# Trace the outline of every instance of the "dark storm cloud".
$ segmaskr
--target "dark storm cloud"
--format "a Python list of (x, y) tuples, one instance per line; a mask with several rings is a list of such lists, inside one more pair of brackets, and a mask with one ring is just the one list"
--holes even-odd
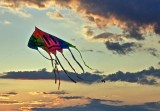
[(144, 40), (144, 38), (142, 34), (140, 33), (138, 28), (134, 26), (132, 26), (132, 23), (131, 25), (126, 31), (126, 33), (129, 33), (127, 34), (126, 35), (124, 30), (124, 36), (125, 34), (126, 38), (133, 38), (139, 40)]
[(143, 70), (138, 72), (132, 73), (128, 72), (124, 73), (120, 71), (113, 74), (108, 75), (104, 80), (111, 81), (124, 81), (134, 83), (144, 84), (153, 85), (158, 84), (158, 80), (157, 82), (156, 79), (160, 79), (160, 69), (156, 69), (152, 67), (151, 67), (147, 70)]
[(136, 44), (133, 42), (120, 44), (119, 42), (106, 42), (105, 44), (107, 49), (117, 53), (120, 54), (124, 55), (130, 52), (136, 51), (134, 50), (141, 47), (141, 45), (140, 44)]
[[(82, 9), (86, 11), (86, 15), (88, 15), (88, 17), (92, 18), (91, 20), (95, 22), (102, 27), (107, 25), (108, 24), (114, 24), (123, 28), (124, 29), (134, 38), (139, 40), (143, 38), (141, 32), (140, 33), (140, 28), (143, 28), (148, 25), (153, 25), (153, 28), (154, 32), (159, 34), (160, 32), (160, 17), (159, 13), (160, 9), (160, 1), (158, 0), (120, 0), (96, 0), (80, 0), (81, 2)], [(108, 23), (104, 23), (103, 24), (103, 18), (104, 20), (106, 19), (110, 21)], [(120, 22), (118, 22), (109, 23), (113, 21), (109, 20), (111, 19), (115, 18), (113, 19)], [(122, 24), (124, 23), (126, 27), (120, 26), (120, 24), (118, 23), (121, 22)], [(98, 17), (96, 18), (95, 16), (99, 16), (99, 19)], [(98, 23), (101, 22), (102, 22), (102, 23)]]

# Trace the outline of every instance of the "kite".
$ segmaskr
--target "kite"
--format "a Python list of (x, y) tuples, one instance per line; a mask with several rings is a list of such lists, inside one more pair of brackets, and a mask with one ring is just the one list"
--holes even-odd
[[(85, 72), (83, 68), (79, 62), (77, 61), (70, 48), (72, 48), (76, 49), (79, 53), (82, 60), (85, 66), (89, 68), (89, 69), (93, 69), (91, 68), (87, 65), (86, 64), (82, 57), (82, 55), (78, 49), (77, 50), (76, 46), (72, 45), (72, 44), (65, 41), (55, 36), (41, 30), (36, 27), (35, 26), (35, 30), (31, 36), (29, 40), (28, 45), (29, 48), (37, 50), (43, 57), (49, 60), (51, 60), (51, 63), (53, 68), (53, 72), (55, 76), (55, 84), (57, 81), (57, 76), (58, 74), (59, 83), (58, 90), (60, 86), (60, 77), (58, 67), (57, 65), (61, 65), (60, 66), (64, 72), (68, 77), (70, 80), (76, 83), (76, 82), (73, 78), (72, 79), (64, 68), (57, 56), (56, 54), (58, 50), (58, 52), (60, 52), (69, 65), (76, 74), (76, 71), (69, 61), (64, 55), (63, 53), (63, 49), (68, 49), (71, 54), (72, 57), (82, 70), (84, 74), (84, 72)], [(42, 54), (38, 48), (41, 48), (47, 52), (50, 58), (48, 58)], [(51, 54), (52, 54), (56, 57), (55, 58), (54, 60)], [(77, 75), (78, 78), (81, 79), (82, 79), (82, 78)]]

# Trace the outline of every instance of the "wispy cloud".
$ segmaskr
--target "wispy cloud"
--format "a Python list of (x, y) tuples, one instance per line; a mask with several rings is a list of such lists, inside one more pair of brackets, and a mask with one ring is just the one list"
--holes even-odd
[(2, 100), (1, 99), (0, 104), (18, 104), (19, 102), (14, 100), (12, 101), (6, 100)]
[(49, 18), (54, 19), (63, 19), (64, 17), (61, 13), (57, 12), (47, 12), (46, 14)]
[(92, 73), (100, 74), (105, 72), (104, 71), (96, 70)]
[(17, 95), (19, 93), (15, 92), (9, 92), (5, 93), (1, 93), (0, 96), (6, 97), (13, 96)]
[(78, 96), (63, 96), (59, 98), (66, 99), (82, 99), (84, 97)]
[(160, 52), (155, 48), (148, 48), (144, 49), (147, 50), (145, 51), (156, 57), (159, 57), (160, 56)]
[(103, 32), (105, 33), (101, 33), (93, 37), (93, 39), (97, 40), (106, 41), (122, 41), (123, 39), (123, 35), (110, 33), (111, 32)]
[(11, 22), (7, 20), (6, 21), (5, 19), (4, 24), (8, 25), (12, 23)]
[(59, 94), (57, 95), (61, 94), (59, 95), (70, 94), (68, 92), (61, 90), (63, 91), (59, 91), (49, 92), (43, 92), (43, 94)]
[(5, 20), (4, 21), (0, 21), (0, 24), (9, 25), (11, 24), (11, 21)]

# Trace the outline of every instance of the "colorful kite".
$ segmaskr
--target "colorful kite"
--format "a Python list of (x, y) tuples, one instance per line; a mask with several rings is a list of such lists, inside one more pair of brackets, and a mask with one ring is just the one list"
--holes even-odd
[[(73, 58), (80, 67), (82, 70), (84, 74), (84, 70), (80, 63), (77, 61), (72, 52), (70, 49), (70, 47), (75, 49), (79, 52), (80, 56), (81, 57), (83, 61), (85, 66), (91, 69), (93, 69), (88, 66), (89, 65), (86, 65), (85, 61), (84, 61), (80, 52), (76, 47), (76, 46), (73, 45), (59, 38), (57, 38), (57, 37), (47, 33), (41, 30), (36, 27), (35, 26), (35, 30), (30, 38), (28, 43), (28, 47), (36, 50), (45, 58), (49, 60), (51, 60), (52, 65), (54, 74), (55, 74), (55, 84), (57, 81), (57, 73), (58, 75), (59, 83), (58, 90), (60, 86), (60, 77), (57, 65), (60, 65), (64, 72), (69, 78), (72, 81), (76, 83), (76, 81), (69, 76), (69, 75), (62, 65), (56, 54), (58, 50), (61, 53), (64, 58), (68, 63), (75, 73), (76, 73), (76, 71), (71, 64), (64, 55), (63, 53), (63, 49), (68, 49), (70, 52)], [(41, 48), (46, 51), (49, 55), (50, 59), (45, 56), (40, 52), (38, 48)], [(54, 60), (52, 56), (51, 53), (55, 55), (55, 59)], [(83, 79), (78, 76), (78, 75), (76, 76), (80, 79)]]

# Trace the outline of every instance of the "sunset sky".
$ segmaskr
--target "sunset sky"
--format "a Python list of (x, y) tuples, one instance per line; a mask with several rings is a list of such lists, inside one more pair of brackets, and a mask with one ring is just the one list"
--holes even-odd
[[(108, 102), (117, 102), (122, 105), (129, 104), (143, 104), (149, 102), (156, 102), (160, 101), (160, 98), (157, 97), (160, 91), (156, 89), (160, 87), (160, 78), (159, 74), (160, 70), (160, 14), (159, 16), (160, 8), (160, 0), (0, 0), (0, 74), (2, 75), (7, 74), (0, 83), (0, 87), (8, 87), (5, 91), (1, 92), (0, 99), (0, 105), (8, 98), (13, 98), (17, 101), (8, 101), (8, 103), (13, 103), (14, 108), (19, 108), (20, 106), (15, 105), (20, 104), (24, 107), (26, 107), (31, 99), (25, 100), (20, 99), (24, 91), (27, 96), (31, 95), (35, 97), (32, 106), (34, 109), (34, 102), (39, 105), (39, 107), (44, 108), (39, 104), (49, 101), (48, 108), (57, 108), (47, 98), (51, 95), (52, 89), (49, 89), (50, 85), (50, 80), (48, 80), (49, 84), (42, 85), (47, 87), (44, 92), (40, 87), (30, 89), (28, 86), (25, 88), (17, 86), (20, 82), (18, 80), (13, 88), (10, 85), (15, 82), (14, 78), (17, 78), (20, 74), (24, 74), (26, 76), (20, 76), (19, 79), (31, 79), (36, 78), (35, 75), (42, 74), (42, 76), (37, 77), (39, 79), (43, 79), (43, 73), (44, 71), (49, 79), (52, 68), (50, 61), (44, 59), (37, 51), (27, 47), (28, 41), (32, 34), (35, 28), (35, 26), (70, 43), (75, 45), (81, 52), (86, 63), (95, 70), (91, 70), (84, 66), (82, 61), (79, 55), (75, 49), (71, 49), (77, 59), (83, 66), (88, 75), (81, 75), (85, 78), (89, 77), (89, 83), (85, 85), (86, 81), (81, 84), (77, 84), (84, 89), (79, 92), (67, 79), (67, 83), (71, 89), (62, 86), (61, 90), (65, 92), (64, 97), (57, 97), (57, 94), (54, 98), (58, 98), (58, 101), (67, 101), (67, 99), (71, 101), (76, 101), (74, 105), (63, 104), (62, 107), (71, 106), (75, 106), (80, 103), (82, 104), (86, 104), (94, 102), (105, 108), (111, 107), (100, 104), (102, 102), (106, 103), (107, 102), (102, 100), (116, 100)], [(64, 50), (64, 54), (73, 65), (79, 74), (82, 72), (71, 56), (69, 50)], [(60, 53), (57, 53), (57, 55), (68, 72), (73, 72)], [(89, 84), (93, 84), (90, 89), (94, 90), (103, 89), (96, 94), (100, 94), (99, 98), (94, 95), (89, 96), (91, 92), (86, 89)], [(134, 100), (129, 96), (133, 94), (133, 87), (138, 93), (142, 93), (136, 97), (141, 97), (142, 100), (138, 101)], [(130, 95), (125, 95), (125, 92), (117, 91), (121, 94), (116, 94), (112, 96), (106, 96), (111, 93), (115, 93), (117, 87), (123, 90), (132, 92)], [(102, 79), (115, 82), (110, 82), (106, 85), (102, 84), (97, 86), (96, 82), (101, 80)], [(26, 80), (24, 85), (29, 81), (35, 85), (34, 81)], [(48, 56), (45, 51), (41, 50), (44, 55)], [(34, 76), (27, 76), (27, 74), (34, 74)], [(66, 80), (66, 78), (62, 76), (62, 80)], [(144, 98), (149, 94), (150, 98)], [(38, 96), (44, 96), (40, 100)], [(108, 93), (106, 89), (111, 89)], [(145, 96), (146, 88), (148, 92)], [(56, 86), (53, 90), (57, 90)], [(83, 96), (86, 92), (87, 96)], [(66, 97), (74, 97), (70, 99)], [(85, 107), (89, 109), (91, 106)], [(142, 106), (134, 106), (138, 108)], [(41, 85), (46, 80), (43, 80)], [(11, 80), (7, 79), (5, 78), (11, 78)], [(123, 83), (118, 81), (125, 81)], [(122, 103), (119, 101), (126, 101)], [(5, 84), (9, 81), (8, 85)]]

